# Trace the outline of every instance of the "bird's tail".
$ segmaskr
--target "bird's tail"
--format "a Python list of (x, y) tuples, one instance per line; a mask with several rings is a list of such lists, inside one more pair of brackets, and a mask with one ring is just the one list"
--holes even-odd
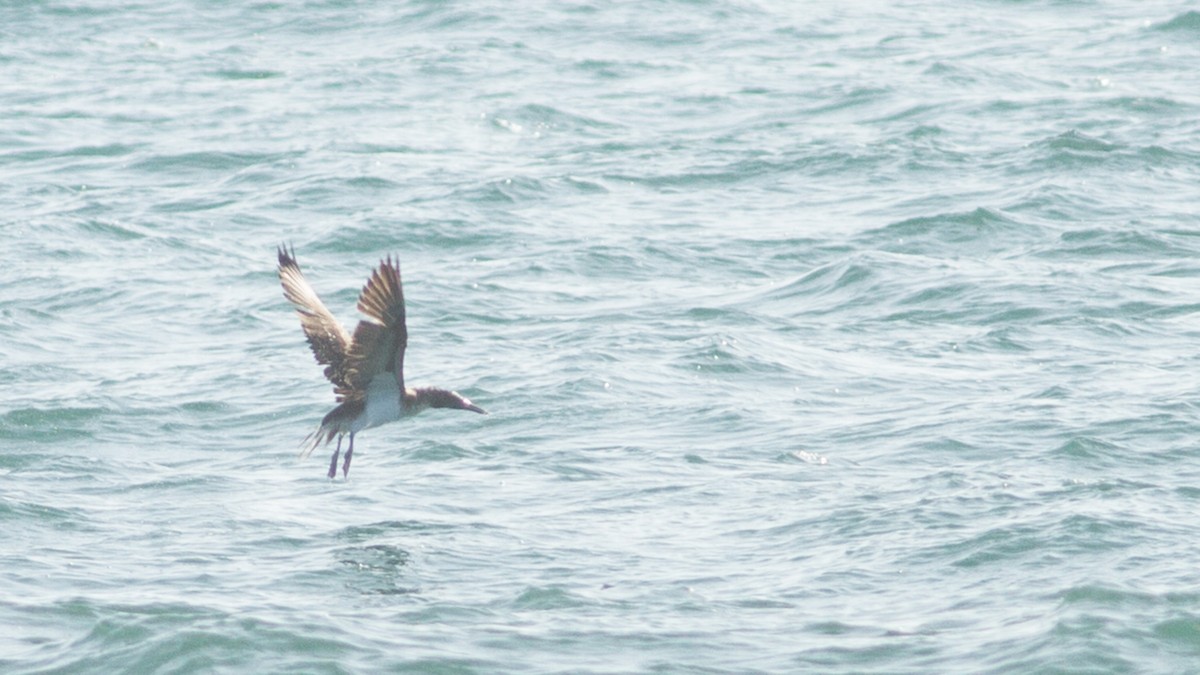
[(336, 437), (355, 431), (351, 421), (361, 413), (365, 406), (365, 402), (360, 398), (353, 399), (338, 399), (342, 402), (327, 414), (322, 420), (318, 428), (307, 436), (302, 443), (301, 458), (307, 458), (316, 448), (327, 444)]
[(327, 445), (338, 433), (337, 427), (331, 428), (323, 424), (305, 437), (301, 444), (300, 459), (306, 459), (314, 450), (323, 445)]

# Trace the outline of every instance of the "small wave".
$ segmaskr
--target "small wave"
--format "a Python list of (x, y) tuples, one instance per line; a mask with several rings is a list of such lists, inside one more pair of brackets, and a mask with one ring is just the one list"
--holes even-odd
[(595, 58), (585, 58), (576, 61), (573, 65), (575, 69), (583, 73), (607, 80), (613, 80), (656, 72), (671, 72), (677, 69), (677, 66), (641, 60), (610, 58), (599, 59)]
[[(1015, 168), (1021, 172), (1043, 173), (1048, 172), (1064, 174), (1068, 170), (1099, 168), (1123, 171), (1141, 171), (1157, 168), (1174, 168), (1189, 169), (1195, 165), (1198, 155), (1185, 147), (1167, 147), (1155, 144), (1140, 146), (1113, 142), (1073, 130), (1045, 138), (1028, 145), (1027, 154), (1021, 166)], [(1111, 101), (1111, 106), (1122, 112), (1144, 112), (1138, 108), (1157, 108), (1171, 104), (1127, 97)]]
[(92, 438), (94, 427), (98, 425), (112, 413), (109, 409), (98, 407), (74, 407), (34, 408), (17, 408), (0, 415), (0, 437), (10, 440), (45, 442)]
[(1156, 25), (1152, 27), (1155, 31), (1170, 32), (1176, 32), (1195, 33), (1200, 34), (1200, 11), (1191, 10), (1176, 16), (1170, 20)]
[[(23, 529), (34, 529), (48, 524), (58, 530), (91, 530), (95, 528), (83, 525), (89, 521), (86, 510), (77, 508), (61, 508), (49, 505), (12, 500), (0, 501), (0, 522), (9, 521), (22, 524)], [(0, 459), (0, 467), (8, 463)], [(12, 453), (5, 453), (5, 458)]]
[(510, 205), (535, 199), (545, 195), (547, 191), (546, 187), (542, 181), (536, 178), (525, 176), (495, 179), (466, 188), (455, 191), (455, 196), (470, 202), (489, 205), (500, 204)]
[(1080, 436), (1069, 440), (1053, 450), (1053, 454), (1079, 460), (1108, 460), (1121, 457), (1128, 451), (1107, 441), (1085, 436)]
[(859, 238), (864, 246), (902, 253), (928, 255), (943, 259), (949, 252), (964, 255), (985, 256), (996, 251), (1011, 250), (1014, 244), (1027, 240), (1039, 238), (1042, 232), (1040, 227), (988, 208), (980, 207), (968, 212), (953, 212), (905, 219), (861, 234)]
[(1066, 589), (1057, 594), (1062, 605), (1095, 605), (1115, 608), (1122, 607), (1129, 609), (1155, 605), (1157, 598), (1154, 594), (1117, 588), (1111, 586), (1094, 584), (1085, 584)]
[(1111, 152), (1120, 148), (1119, 146), (1082, 133), (1075, 130), (1072, 130), (1044, 140), (1037, 145), (1055, 150), (1085, 153), (1100, 153)]
[(104, 157), (118, 157), (130, 154), (137, 150), (139, 146), (116, 143), (94, 146), (81, 146), (62, 152), (55, 153), (56, 155), (63, 156)]
[(297, 156), (299, 153), (260, 153), (205, 151), (151, 156), (129, 164), (131, 169), (150, 173), (199, 171), (208, 172), (216, 171), (220, 172), (235, 171), (261, 164), (270, 163)]
[(88, 219), (79, 224), (80, 230), (85, 233), (102, 239), (107, 238), (126, 241), (145, 239), (154, 235), (141, 225), (105, 219)]
[(240, 69), (222, 69), (212, 73), (213, 77), (220, 79), (233, 80), (259, 80), (285, 77), (286, 74), (280, 71), (257, 69), (248, 70)]
[[(1126, 145), (1105, 140), (1074, 130), (1044, 138), (1029, 145), (1032, 155), (1022, 169), (1027, 171), (1046, 172), (1059, 172), (1103, 166), (1113, 166), (1118, 167), (1132, 157), (1136, 158), (1137, 150)], [(1136, 166), (1141, 166), (1141, 162), (1136, 162)]]
[(622, 125), (578, 112), (572, 112), (548, 105), (528, 104), (516, 108), (499, 110), (490, 117), (493, 124), (508, 131), (539, 136), (546, 133), (567, 131), (579, 136), (591, 135), (595, 131), (610, 132), (624, 127)]
[(763, 378), (775, 377), (789, 369), (774, 357), (781, 354), (774, 345), (758, 345), (754, 348), (748, 348), (732, 337), (716, 336), (689, 339), (687, 349), (681, 349), (674, 361), (675, 367), (685, 371), (702, 371), (709, 375), (753, 374)]
[(795, 280), (759, 293), (747, 301), (753, 306), (778, 309), (791, 313), (801, 312), (810, 313), (842, 309), (846, 303), (854, 303), (857, 298), (875, 297), (881, 282), (875, 267), (864, 257), (825, 264), (814, 269)]
[[(144, 672), (157, 671), (188, 672), (211, 669), (214, 664), (223, 664), (235, 670), (263, 672), (275, 669), (292, 670), (313, 669), (315, 664), (324, 663), (332, 668), (334, 660), (354, 649), (352, 636), (329, 630), (341, 640), (314, 633), (312, 625), (284, 626), (275, 621), (258, 618), (268, 610), (241, 608), (235, 613), (219, 608), (184, 602), (149, 602), (138, 604), (118, 604), (86, 598), (77, 598), (58, 602), (39, 610), (67, 626), (88, 626), (80, 635), (69, 638), (55, 636), (52, 643), (60, 643), (62, 648), (40, 663), (38, 669), (62, 672), (86, 672), (98, 669), (115, 672)], [(271, 657), (260, 655), (265, 644)]]
[(514, 609), (519, 611), (542, 610), (556, 610), (583, 607), (588, 603), (565, 589), (557, 586), (549, 586), (547, 587), (527, 587), (513, 602)]
[(1132, 544), (1138, 529), (1123, 521), (1084, 515), (1064, 515), (1054, 523), (1028, 523), (994, 528), (968, 540), (949, 547), (945, 552), (952, 555), (963, 554), (952, 564), (957, 567), (971, 568), (983, 566), (1008, 565), (1060, 556), (1069, 556), (1090, 552), (1119, 550)]
[(1059, 246), (1036, 253), (1041, 257), (1071, 260), (1088, 259), (1103, 260), (1111, 262), (1128, 259), (1151, 260), (1166, 257), (1177, 257), (1190, 258), (1194, 255), (1185, 242), (1175, 242), (1152, 231), (1139, 231), (1126, 228), (1091, 227), (1062, 233), (1059, 237)]
[(444, 530), (451, 529), (447, 526), (412, 520), (395, 520), (393, 521), (383, 521), (366, 524), (348, 526), (338, 531), (335, 535), (337, 539), (352, 542), (359, 542), (370, 541), (377, 537), (387, 535), (397, 535), (434, 530)]
[(764, 176), (773, 176), (784, 177), (797, 168), (798, 164), (791, 160), (777, 161), (758, 158), (739, 160), (729, 165), (706, 168), (699, 167), (693, 170), (679, 173), (644, 174), (608, 174), (603, 177), (607, 180), (637, 184), (666, 191), (679, 191), (713, 187), (732, 186), (758, 179)]
[(1143, 113), (1166, 114), (1176, 114), (1188, 108), (1188, 106), (1176, 99), (1159, 96), (1117, 96), (1107, 101), (1108, 105), (1119, 110)]
[(363, 546), (356, 546), (345, 549), (338, 553), (338, 562), (356, 572), (379, 575), (390, 577), (399, 573), (408, 565), (411, 554), (406, 550), (398, 546), (387, 544), (370, 544)]

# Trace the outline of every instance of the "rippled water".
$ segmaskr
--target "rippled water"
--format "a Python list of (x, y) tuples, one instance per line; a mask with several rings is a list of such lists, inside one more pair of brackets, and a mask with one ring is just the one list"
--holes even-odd
[[(0, 528), (0, 668), (8, 672), (965, 672), (1186, 672), (1200, 658), (1200, 389), (1200, 13), (1180, 2), (791, 3), (779, 1), (148, 3), (85, 1), (0, 4)], [(332, 311), (350, 324), (358, 288), (383, 255), (402, 258), (410, 329), (408, 381), (456, 388), (493, 413), (487, 417), (438, 411), (361, 434), (350, 481), (327, 481), (325, 454), (300, 462), (297, 447), (333, 402), (274, 276), (274, 246), (288, 240)]]

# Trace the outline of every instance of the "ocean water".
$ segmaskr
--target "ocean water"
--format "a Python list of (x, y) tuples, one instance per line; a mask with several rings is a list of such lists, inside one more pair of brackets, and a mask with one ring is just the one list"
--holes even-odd
[[(166, 2), (51, 0), (0, 3), (0, 672), (13, 673), (1200, 672), (1200, 14), (1190, 2), (1080, 0), (858, 3), (713, 0)], [(384, 255), (402, 259), (409, 318), (408, 382), (454, 387), (491, 412), (488, 417), (439, 410), (360, 434), (350, 479), (326, 480), (326, 450), (300, 461), (297, 448), (334, 400), (277, 285), (274, 250), (288, 241), (332, 312), (352, 327), (357, 290)]]

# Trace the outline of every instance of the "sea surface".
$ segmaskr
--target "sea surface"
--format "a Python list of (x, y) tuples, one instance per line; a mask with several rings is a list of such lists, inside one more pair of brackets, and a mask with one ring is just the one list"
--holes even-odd
[[(729, 0), (138, 2), (123, 0), (0, 2), (0, 671), (7, 673), (1013, 673), (1200, 673), (1200, 11), (1193, 2), (1058, 0), (866, 3)], [(358, 290), (383, 256), (400, 257), (408, 305), (407, 382), (456, 388), (491, 415), (441, 410), (358, 434), (349, 479), (327, 480), (328, 448), (300, 460), (299, 444), (335, 402), (277, 282), (275, 251), (286, 241), (333, 313), (353, 328)]]

